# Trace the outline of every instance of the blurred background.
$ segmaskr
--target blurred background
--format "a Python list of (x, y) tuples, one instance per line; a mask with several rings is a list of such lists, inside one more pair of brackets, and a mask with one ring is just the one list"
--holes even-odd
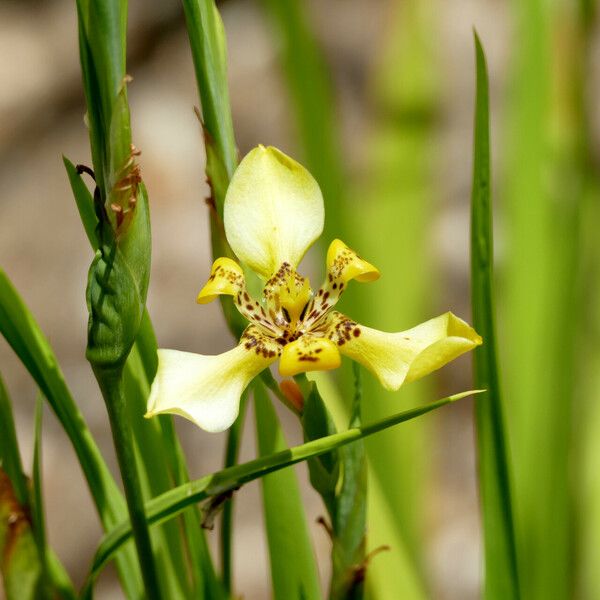
[[(469, 321), (469, 222), (474, 84), (473, 26), (477, 28), (487, 53), (490, 74), (494, 196), (496, 207), (497, 302), (504, 391), (519, 527), (519, 550), (525, 565), (527, 598), (597, 598), (600, 590), (600, 458), (599, 357), (595, 334), (600, 324), (597, 298), (598, 146), (600, 122), (593, 111), (600, 95), (598, 34), (593, 3), (532, 0), (338, 0), (298, 2), (309, 45), (290, 45), (275, 0), (227, 0), (219, 3), (228, 39), (230, 91), (237, 142), (242, 155), (258, 143), (275, 145), (305, 163), (320, 180), (329, 209), (324, 244), (339, 236), (382, 270), (383, 278), (368, 289), (355, 285), (344, 301), (344, 310), (369, 326), (400, 331), (449, 309)], [(38, 320), (54, 348), (75, 397), (113, 468), (115, 464), (104, 406), (85, 356), (86, 325), (85, 286), (91, 255), (62, 164), (62, 155), (90, 165), (78, 56), (75, 5), (70, 0), (4, 0), (0, 4), (0, 262)], [(131, 0), (128, 70), (134, 80), (129, 87), (134, 143), (143, 151), (139, 162), (149, 191), (153, 231), (153, 263), (148, 305), (161, 346), (211, 354), (228, 349), (232, 343), (217, 304), (199, 307), (194, 300), (210, 269), (203, 140), (193, 107), (199, 103), (181, 7), (175, 0)], [(478, 598), (481, 575), (480, 540), (471, 400), (370, 439), (372, 514), (388, 514), (391, 529), (370, 525), (371, 545), (390, 544), (392, 551), (377, 556), (370, 567), (401, 587), (411, 585), (401, 567), (410, 564), (426, 597), (447, 600)], [(102, 532), (70, 444), (53, 416), (47, 411), (44, 442), (44, 480), (50, 543), (80, 584)], [(235, 495), (235, 588), (246, 600), (269, 596), (268, 563), (258, 485), (250, 483)], [(471, 387), (469, 356), (429, 380), (392, 394), (382, 393), (370, 378), (366, 380), (364, 419), (368, 420)], [(30, 465), (36, 387), (4, 341), (0, 339), (0, 369), (14, 403), (21, 446)], [(225, 436), (205, 433), (179, 418), (177, 423), (195, 478), (221, 467)], [(315, 519), (325, 511), (298, 467), (308, 518), (324, 580), (328, 578), (328, 538)], [(322, 275), (323, 247), (308, 255), (303, 268), (316, 284)], [(110, 570), (100, 581), (97, 598), (121, 597)], [(302, 441), (296, 421), (280, 410), (290, 445)], [(251, 418), (244, 434), (242, 461), (255, 456)]]

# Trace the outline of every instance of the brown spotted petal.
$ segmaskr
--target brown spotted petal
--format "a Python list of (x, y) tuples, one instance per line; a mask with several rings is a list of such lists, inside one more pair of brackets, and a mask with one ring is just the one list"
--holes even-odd
[(438, 369), (467, 351), (482, 343), (481, 337), (466, 323), (449, 312), (406, 331), (397, 333), (386, 333), (360, 325), (337, 312), (329, 319), (328, 338), (337, 344), (341, 353), (360, 363), (373, 372), (387, 390), (396, 390), (404, 383), (418, 379)]
[(329, 370), (334, 369), (339, 367), (341, 363), (341, 358), (336, 344), (321, 334), (306, 333), (294, 341), (286, 345), (283, 349), (279, 366), (280, 374), (285, 377), (289, 377), (300, 373), (312, 371)]
[(232, 425), (238, 414), (241, 394), (253, 378), (275, 361), (280, 351), (279, 345), (271, 339), (263, 335), (256, 326), (249, 326), (244, 333), (237, 347), (225, 353), (209, 356), (171, 350), (158, 350), (158, 370), (151, 389), (146, 417), (167, 413), (180, 415), (190, 420), (203, 429), (210, 432), (223, 431)]

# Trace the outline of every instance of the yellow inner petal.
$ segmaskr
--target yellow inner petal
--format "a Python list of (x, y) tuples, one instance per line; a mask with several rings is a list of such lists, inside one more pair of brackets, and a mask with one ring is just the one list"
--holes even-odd
[(337, 280), (346, 283), (351, 280), (355, 279), (360, 282), (368, 282), (377, 280), (380, 276), (379, 270), (374, 266), (361, 258), (358, 254), (339, 239), (335, 239), (330, 245), (327, 254), (327, 268), (330, 276), (330, 280)]
[(240, 291), (245, 288), (245, 279), (242, 269), (236, 262), (226, 257), (222, 257), (215, 260), (211, 269), (211, 274), (207, 282), (198, 295), (196, 301), (200, 304), (206, 304), (212, 301), (219, 295), (227, 295), (234, 296)]
[(331, 370), (339, 367), (341, 363), (341, 358), (338, 350), (335, 344), (330, 340), (324, 337), (319, 337), (309, 334), (305, 334), (298, 339), (286, 345), (283, 349), (279, 365), (279, 371), (282, 376), (287, 377), (304, 372), (320, 370)]

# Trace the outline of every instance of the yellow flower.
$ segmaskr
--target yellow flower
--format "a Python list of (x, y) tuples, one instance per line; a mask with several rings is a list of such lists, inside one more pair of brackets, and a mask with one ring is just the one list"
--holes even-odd
[(236, 307), (249, 323), (236, 348), (220, 355), (206, 356), (170, 350), (158, 350), (159, 364), (148, 402), (148, 416), (164, 413), (180, 414), (207, 431), (222, 431), (233, 423), (238, 414), (240, 395), (253, 378), (278, 359), (280, 375), (287, 376), (309, 371), (336, 369), (343, 353), (371, 370), (386, 389), (396, 390), (404, 383), (423, 377), (481, 343), (481, 338), (469, 325), (449, 312), (404, 332), (384, 333), (359, 324), (333, 308), (351, 280), (369, 282), (379, 278), (379, 271), (338, 239), (331, 242), (327, 253), (325, 282), (315, 293), (296, 269), (306, 251), (321, 234), (324, 221), (323, 199), (317, 183), (305, 168), (275, 148), (258, 146), (245, 157), (234, 174), (225, 198), (224, 219), (226, 236), (237, 257), (257, 273), (265, 283), (260, 300), (253, 299), (246, 288), (244, 274), (238, 263), (228, 258), (219, 258), (214, 262), (209, 279), (197, 297), (199, 304), (208, 303), (220, 295), (231, 295)]

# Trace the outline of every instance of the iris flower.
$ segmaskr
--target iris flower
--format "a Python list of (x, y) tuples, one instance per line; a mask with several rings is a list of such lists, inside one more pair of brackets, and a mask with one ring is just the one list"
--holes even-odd
[(260, 299), (253, 298), (247, 290), (243, 269), (236, 261), (222, 256), (214, 262), (209, 279), (198, 295), (197, 303), (209, 303), (221, 295), (231, 296), (236, 307), (249, 323), (236, 347), (222, 354), (209, 356), (166, 349), (158, 350), (158, 370), (150, 392), (147, 417), (168, 412), (185, 417), (207, 431), (218, 432), (230, 427), (238, 415), (240, 396), (249, 383), (266, 368), (279, 359), (279, 373), (286, 377), (309, 371), (334, 369), (340, 366), (342, 353), (371, 371), (387, 390), (396, 390), (404, 383), (419, 379), (480, 344), (482, 339), (469, 325), (449, 312), (403, 332), (385, 333), (357, 323), (334, 308), (350, 281), (369, 282), (379, 279), (380, 271), (339, 240), (332, 241), (327, 252), (325, 281), (315, 293), (308, 280), (295, 270), (307, 250), (322, 233), (324, 221), (324, 203), (318, 184), (304, 167), (275, 148), (258, 146), (243, 159), (231, 180), (224, 203), (224, 222), (226, 237), (235, 254), (265, 282)]

